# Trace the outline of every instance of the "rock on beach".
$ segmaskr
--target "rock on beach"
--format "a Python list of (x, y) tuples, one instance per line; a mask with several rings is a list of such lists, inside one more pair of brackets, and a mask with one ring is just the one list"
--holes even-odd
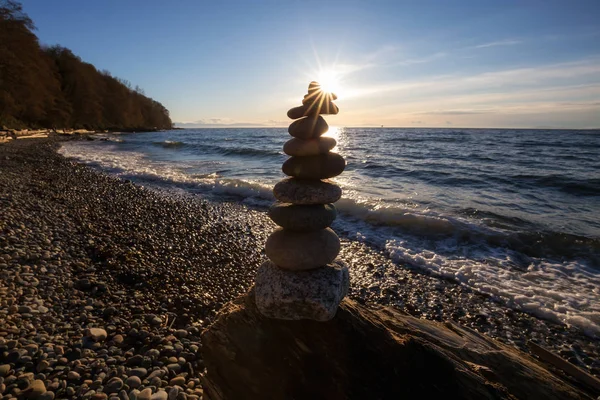
[(333, 182), (322, 180), (306, 180), (294, 178), (287, 178), (277, 183), (274, 187), (273, 192), (276, 199), (283, 203), (290, 203), (304, 205), (334, 203), (340, 199), (342, 194), (341, 188)]
[(267, 256), (273, 263), (282, 268), (288, 270), (305, 270), (323, 266), (332, 262), (336, 257), (340, 250), (340, 241), (338, 237), (332, 229), (328, 228), (317, 231), (305, 232), (297, 232), (283, 229), (279, 229), (273, 232), (266, 241), (265, 250)]

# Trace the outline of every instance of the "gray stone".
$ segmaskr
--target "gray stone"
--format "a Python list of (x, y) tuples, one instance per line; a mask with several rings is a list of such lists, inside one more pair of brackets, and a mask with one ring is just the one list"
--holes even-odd
[(313, 91), (309, 89), (309, 93), (303, 97), (302, 104), (311, 104), (317, 102), (317, 101), (322, 102), (326, 102), (328, 103), (338, 98), (336, 94), (331, 92), (325, 92), (321, 90)]
[(336, 217), (338, 212), (333, 204), (313, 205), (297, 205), (289, 203), (275, 203), (270, 207), (268, 215), (276, 224), (288, 230), (299, 231), (316, 231), (329, 227)]
[(291, 156), (300, 156), (300, 157), (325, 154), (335, 147), (337, 143), (335, 139), (331, 137), (321, 137), (307, 140), (295, 138), (289, 139), (284, 145), (283, 152)]
[(287, 271), (280, 268), (268, 261), (263, 263), (257, 272), (255, 287), (255, 299), (257, 307), (264, 316), (271, 318), (291, 320), (307, 319), (321, 321), (326, 321), (331, 319), (335, 316), (339, 303), (347, 293), (349, 285), (349, 275), (347, 266), (343, 262), (338, 261), (317, 269), (308, 271)]
[(298, 232), (286, 230), (280, 228), (272, 233), (267, 240), (265, 247), (265, 251), (268, 258), (279, 267), (290, 270), (304, 270), (317, 268), (323, 266), (332, 262), (339, 253), (340, 249), (340, 240), (333, 230), (328, 228), (317, 231), (307, 232)]
[(335, 202), (341, 198), (342, 192), (341, 188), (332, 182), (317, 180), (307, 180), (292, 178), (287, 178), (277, 183), (274, 187), (273, 191), (275, 198), (281, 202), (285, 203), (302, 204), (306, 205), (315, 204), (326, 204)]
[(282, 167), (282, 171), (287, 175), (302, 179), (326, 179), (334, 177), (340, 174), (344, 171), (346, 164), (345, 159), (337, 153), (330, 153), (312, 156), (300, 157), (291, 157), (285, 161)]
[(327, 132), (329, 128), (325, 120), (321, 116), (317, 115), (315, 116), (310, 116), (299, 119), (295, 121), (290, 125), (288, 129), (288, 133), (292, 136), (299, 139), (305, 139), (317, 138)]
[(295, 107), (287, 111), (287, 116), (291, 119), (298, 119), (308, 115), (323, 114), (327, 114), (334, 115), (339, 113), (339, 109), (333, 102), (329, 101), (324, 101), (322, 102), (318, 101), (310, 102), (301, 106)]

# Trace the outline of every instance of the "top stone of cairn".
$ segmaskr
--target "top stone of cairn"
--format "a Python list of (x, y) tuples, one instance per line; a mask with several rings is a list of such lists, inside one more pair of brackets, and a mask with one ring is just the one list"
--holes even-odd
[(308, 90), (308, 94), (305, 95), (302, 102), (304, 105), (290, 109), (287, 114), (290, 119), (297, 119), (306, 116), (326, 115), (328, 114), (333, 115), (338, 114), (339, 110), (337, 106), (332, 102), (338, 98), (334, 93), (327, 92), (323, 90), (318, 82), (312, 81), (309, 85)]

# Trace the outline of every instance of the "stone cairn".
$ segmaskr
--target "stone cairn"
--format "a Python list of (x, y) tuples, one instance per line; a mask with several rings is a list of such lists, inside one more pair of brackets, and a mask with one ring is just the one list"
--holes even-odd
[(258, 309), (266, 317), (290, 320), (308, 319), (324, 322), (333, 318), (341, 301), (348, 291), (349, 285), (348, 267), (341, 260), (335, 260), (340, 250), (340, 240), (330, 226), (338, 214), (333, 203), (341, 198), (342, 188), (326, 180), (342, 173), (347, 163), (339, 154), (330, 152), (336, 145), (335, 139), (321, 136), (328, 131), (328, 125), (320, 114), (337, 114), (339, 109), (333, 102), (337, 97), (332, 93), (324, 92), (317, 82), (311, 82), (301, 106), (290, 109), (287, 113), (288, 117), (295, 120), (289, 127), (288, 132), (293, 138), (286, 142), (283, 149), (285, 153), (291, 156), (282, 166), (283, 172), (290, 177), (276, 184), (273, 191), (277, 202), (269, 209), (269, 217), (280, 227), (270, 235), (266, 243), (266, 254), (269, 259), (258, 269), (255, 285), (255, 298)]

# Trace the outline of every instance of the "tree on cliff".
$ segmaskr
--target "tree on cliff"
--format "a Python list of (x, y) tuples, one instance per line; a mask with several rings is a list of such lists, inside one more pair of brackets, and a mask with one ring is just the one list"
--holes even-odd
[(61, 46), (41, 47), (35, 34), (33, 21), (23, 12), (21, 4), (13, 0), (0, 0), (0, 127), (22, 128), (27, 127), (143, 130), (152, 128), (169, 129), (172, 125), (168, 110), (158, 102), (145, 96), (139, 88), (133, 89), (129, 83), (111, 76), (109, 72), (99, 72), (93, 65), (84, 62), (69, 50)]

